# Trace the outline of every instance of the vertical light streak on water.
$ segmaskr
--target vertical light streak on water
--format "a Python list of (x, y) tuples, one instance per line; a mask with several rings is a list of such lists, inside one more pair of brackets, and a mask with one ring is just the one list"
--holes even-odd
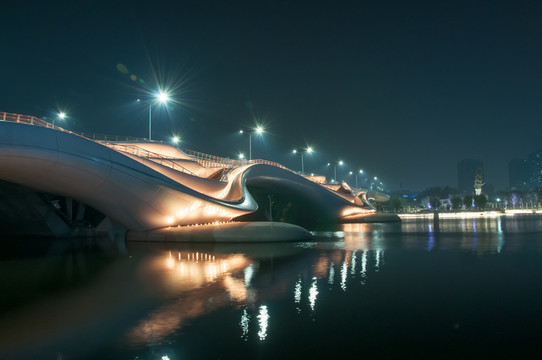
[(380, 261), (380, 250), (376, 250), (375, 268), (376, 273), (377, 272), (379, 271)]
[(352, 254), (351, 265), (351, 275), (355, 275), (356, 265), (357, 256), (357, 252), (355, 250)]
[(299, 306), (301, 300), (302, 290), (302, 283), (301, 278), (299, 278), (296, 283), (294, 289), (294, 302), (299, 305), (296, 306), (296, 309), (299, 314), (301, 311), (300, 307)]
[(239, 324), (240, 324), (242, 332), (241, 338), (247, 341), (248, 339), (249, 328), (250, 316), (245, 308), (241, 317), (241, 320)]
[(332, 285), (334, 282), (334, 277), (335, 273), (334, 264), (332, 261), (330, 264), (328, 278), (328, 283)]
[(312, 311), (314, 311), (316, 300), (318, 294), (317, 285), (317, 281), (316, 277), (313, 277), (313, 282), (309, 291), (309, 298), (308, 296), (310, 306)]
[(501, 253), (503, 247), (505, 242), (505, 237), (504, 233), (502, 229), (502, 224), (501, 219), (499, 216), (497, 219), (497, 252), (500, 253)]
[(346, 291), (346, 284), (348, 268), (347, 266), (346, 259), (345, 260), (343, 263), (341, 270), (341, 289), (344, 291)]
[(166, 264), (168, 268), (173, 269), (175, 264), (175, 262), (173, 258), (172, 259), (172, 254), (170, 250), (169, 253), (169, 254)]
[(427, 251), (431, 251), (434, 246), (434, 232), (433, 228), (431, 224), (428, 224), (428, 228), (429, 236), (428, 242), (426, 248)]
[(270, 317), (266, 305), (261, 305), (259, 308), (259, 313), (257, 317), (258, 319), (260, 329), (258, 333), (259, 338), (262, 342), (267, 336), (267, 332), (268, 322)]
[(478, 240), (477, 235), (476, 223), (476, 219), (474, 217), (472, 221), (473, 229), (473, 237), (472, 246), (472, 250), (474, 253), (477, 249), (477, 244)]
[(299, 303), (301, 299), (301, 289), (302, 291), (301, 279), (298, 279), (295, 285), (294, 292), (294, 299), (295, 303)]
[(361, 264), (361, 284), (365, 284), (367, 267), (367, 258), (368, 250), (363, 250)]
[(254, 269), (253, 264), (249, 264), (244, 270), (244, 282), (246, 287), (249, 287), (254, 274)]

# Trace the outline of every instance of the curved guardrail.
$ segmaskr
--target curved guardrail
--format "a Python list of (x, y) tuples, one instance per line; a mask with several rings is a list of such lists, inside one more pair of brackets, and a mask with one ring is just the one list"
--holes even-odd
[(203, 164), (211, 165), (212, 164), (219, 164), (225, 167), (237, 167), (252, 164), (262, 164), (269, 165), (284, 169), (292, 172), (296, 172), (278, 163), (266, 160), (261, 159), (249, 160), (239, 160), (220, 157), (199, 152), (187, 149), (181, 150), (186, 154), (198, 161), (202, 166), (207, 167), (217, 167), (216, 165), (212, 166), (207, 166)]
[(147, 150), (135, 145), (119, 144), (112, 143), (108, 142), (96, 141), (104, 145), (118, 151), (123, 151), (135, 155), (139, 157), (144, 158), (179, 171), (192, 175), (197, 176), (196, 174), (182, 166), (172, 161), (172, 158), (156, 153)]
[[(0, 121), (4, 121), (21, 123), (49, 128), (83, 137), (114, 149), (127, 152), (156, 162), (182, 172), (195, 175), (193, 172), (172, 161), (176, 158), (152, 152), (151, 152), (135, 145), (119, 144), (115, 144), (114, 141), (137, 141), (146, 140), (141, 138), (104, 135), (100, 135), (85, 133), (79, 133), (73, 132), (33, 116), (10, 113), (4, 112), (0, 112)], [(269, 165), (293, 172), (294, 171), (278, 163), (262, 159), (248, 160), (236, 160), (203, 153), (188, 149), (183, 149), (182, 151), (197, 162), (202, 166), (208, 168), (216, 168), (221, 167), (229, 169), (252, 164), (262, 164)], [(230, 171), (226, 171), (223, 176), (226, 175)]]
[(20, 123), (38, 126), (49, 128), (56, 130), (81, 136), (81, 135), (71, 131), (65, 129), (61, 127), (48, 122), (33, 116), (10, 113), (4, 112), (0, 112), (0, 121), (4, 121), (11, 122)]

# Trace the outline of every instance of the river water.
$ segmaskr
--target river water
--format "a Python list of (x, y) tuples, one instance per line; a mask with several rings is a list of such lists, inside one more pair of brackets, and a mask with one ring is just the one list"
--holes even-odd
[(115, 244), (105, 240), (67, 239), (47, 242), (28, 239), (4, 239), (0, 257), (0, 359), (277, 359), (386, 358), (528, 358), (542, 348), (542, 216), (516, 216), (472, 219), (406, 220), (401, 223), (344, 225), (317, 234), (314, 242), (262, 244), (211, 244), (139, 243)]

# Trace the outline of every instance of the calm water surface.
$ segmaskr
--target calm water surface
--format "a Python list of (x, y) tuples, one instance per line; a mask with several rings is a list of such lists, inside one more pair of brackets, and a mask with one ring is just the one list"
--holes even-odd
[(269, 244), (166, 244), (128, 243), (125, 248), (109, 242), (70, 239), (52, 242), (18, 240), (2, 246), (0, 258), (0, 359), (277, 359), (370, 358), (530, 358), (542, 348), (542, 217), (504, 217), (480, 219), (428, 221), (411, 220), (396, 224), (363, 224), (347, 225), (318, 234), (314, 242)]

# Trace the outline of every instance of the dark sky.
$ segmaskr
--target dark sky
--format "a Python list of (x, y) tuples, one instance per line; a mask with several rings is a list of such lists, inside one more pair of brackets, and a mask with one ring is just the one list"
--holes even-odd
[(0, 110), (49, 118), (60, 108), (70, 115), (63, 127), (74, 131), (142, 137), (147, 137), (149, 92), (160, 86), (171, 86), (175, 102), (166, 108), (153, 107), (153, 138), (165, 140), (174, 132), (182, 136), (186, 148), (232, 158), (240, 151), (248, 152), (248, 137), (237, 134), (240, 128), (248, 129), (257, 121), (264, 123), (267, 133), (262, 139), (253, 137), (253, 158), (269, 158), (299, 171), (301, 159), (291, 154), (291, 149), (308, 144), (315, 147), (317, 153), (305, 157), (305, 170), (330, 175), (327, 161), (346, 161), (343, 171), (361, 169), (372, 176), (378, 176), (389, 189), (421, 190), (430, 186), (457, 186), (457, 162), (465, 157), (484, 161), (486, 180), (498, 190), (508, 186), (507, 162), (541, 148), (542, 8), (539, 1), (258, 1), (3, 1), (0, 5)]

